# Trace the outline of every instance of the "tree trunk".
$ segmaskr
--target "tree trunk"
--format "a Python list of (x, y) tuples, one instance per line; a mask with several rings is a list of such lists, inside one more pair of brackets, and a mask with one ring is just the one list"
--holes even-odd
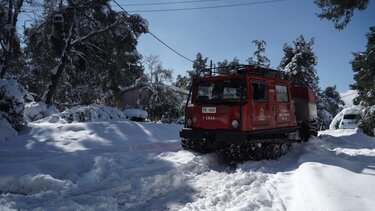
[(7, 29), (4, 40), (0, 43), (2, 43), (3, 53), (2, 57), (0, 61), (0, 78), (3, 78), (8, 69), (10, 61), (12, 58), (13, 46), (16, 34), (16, 26), (18, 19), (18, 15), (23, 4), (24, 0), (20, 0), (16, 2), (16, 5), (14, 5), (12, 0), (9, 0), (8, 9), (8, 16), (7, 25), (9, 25), (13, 27), (9, 29)]
[(68, 35), (67, 37), (64, 37), (64, 45), (60, 59), (59, 64), (54, 67), (51, 71), (50, 75), (51, 79), (51, 83), (48, 88), (48, 90), (46, 96), (46, 104), (50, 106), (53, 105), (54, 101), (54, 96), (58, 86), (58, 83), (60, 79), (62, 74), (68, 63), (68, 59), (69, 57), (68, 52), (69, 52), (71, 48), (72, 32), (74, 27), (76, 14), (76, 8), (74, 8), (74, 14), (73, 12), (72, 22), (70, 25)]
[(54, 96), (57, 89), (57, 86), (60, 78), (66, 66), (67, 56), (67, 54), (63, 54), (65, 55), (61, 58), (61, 64), (60, 64), (54, 68), (57, 68), (56, 74), (52, 73), (50, 75), (51, 79), (51, 83), (48, 87), (48, 91), (46, 97), (46, 104), (50, 106), (51, 105), (53, 105), (54, 101)]

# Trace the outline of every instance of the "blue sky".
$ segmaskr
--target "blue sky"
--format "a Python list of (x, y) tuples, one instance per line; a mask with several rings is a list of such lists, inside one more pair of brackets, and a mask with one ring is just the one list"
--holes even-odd
[[(178, 51), (189, 58), (194, 59), (198, 51), (215, 63), (226, 59), (230, 60), (236, 56), (242, 63), (246, 63), (246, 59), (253, 55), (255, 48), (251, 41), (257, 39), (264, 39), (267, 43), (265, 55), (271, 60), (271, 66), (277, 68), (283, 55), (282, 47), (286, 43), (291, 44), (301, 33), (307, 41), (315, 37), (314, 51), (318, 58), (317, 72), (320, 78), (320, 86), (324, 88), (333, 85), (337, 85), (338, 91), (343, 92), (349, 89), (349, 84), (353, 83), (353, 72), (349, 62), (353, 59), (352, 52), (363, 51), (367, 42), (365, 34), (369, 31), (369, 27), (375, 25), (375, 3), (371, 0), (368, 8), (362, 12), (356, 11), (352, 20), (344, 30), (339, 31), (334, 28), (333, 23), (319, 19), (315, 14), (321, 10), (310, 0), (287, 0), (279, 2), (236, 7), (187, 11), (140, 13), (149, 23), (150, 31)], [(143, 56), (154, 55), (159, 55), (164, 67), (174, 70), (174, 77), (178, 74), (186, 75), (186, 70), (192, 69), (192, 64), (172, 52), (149, 35), (145, 34), (140, 37), (138, 49)], [(172, 5), (125, 7), (128, 11), (151, 9), (182, 8), (254, 2), (263, 0), (224, 0), (218, 1)], [(170, 2), (173, 0), (146, 0), (142, 1), (136, 0), (116, 0), (121, 4), (165, 2)]]

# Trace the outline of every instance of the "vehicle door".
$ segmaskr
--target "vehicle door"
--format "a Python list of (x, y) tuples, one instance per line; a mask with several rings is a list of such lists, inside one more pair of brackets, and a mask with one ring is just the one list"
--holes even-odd
[(275, 91), (276, 117), (276, 121), (278, 124), (282, 124), (289, 123), (292, 121), (292, 109), (290, 97), (289, 88), (287, 84), (288, 83), (276, 83), (275, 86)]
[(268, 90), (271, 85), (265, 81), (257, 80), (251, 80), (250, 83), (252, 103), (252, 113), (251, 117), (252, 123), (252, 130), (261, 129), (267, 126), (271, 125), (272, 117), (272, 109), (270, 105), (269, 94), (269, 90)]

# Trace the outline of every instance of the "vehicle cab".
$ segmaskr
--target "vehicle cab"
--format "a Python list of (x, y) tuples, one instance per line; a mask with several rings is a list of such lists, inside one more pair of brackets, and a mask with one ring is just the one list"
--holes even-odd
[(284, 79), (279, 71), (264, 69), (258, 67), (248, 66), (243, 66), (237, 73), (229, 75), (215, 75), (211, 74), (207, 76), (194, 78), (192, 85), (191, 96), (191, 101), (186, 108), (186, 122), (185, 127), (180, 134), (182, 138), (191, 139), (199, 139), (220, 141), (222, 139), (230, 140), (235, 139), (240, 141), (249, 137), (257, 135), (264, 137), (265, 133), (270, 135), (291, 133), (296, 130), (296, 122), (294, 106), (294, 102), (292, 98), (290, 81)]

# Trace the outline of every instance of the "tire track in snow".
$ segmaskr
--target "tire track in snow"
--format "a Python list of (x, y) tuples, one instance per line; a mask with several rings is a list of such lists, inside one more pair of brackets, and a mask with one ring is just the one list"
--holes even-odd
[[(180, 208), (182, 210), (225, 210), (229, 209), (250, 210), (257, 210), (266, 208), (274, 210), (286, 210), (285, 204), (279, 194), (275, 184), (277, 181), (275, 178), (277, 172), (273, 171), (272, 168), (268, 169), (263, 167), (260, 169), (256, 167), (248, 169), (240, 166), (235, 169), (229, 169), (225, 167), (225, 165), (218, 163), (208, 163), (208, 160), (212, 159), (213, 155), (198, 156), (190, 162), (184, 164), (180, 164), (179, 168), (185, 168), (187, 175), (190, 175), (186, 181), (195, 189), (199, 190), (193, 197), (193, 199)], [(206, 170), (200, 172), (188, 171), (192, 162), (196, 165), (207, 166)], [(260, 161), (266, 165), (274, 161)]]
[(172, 151), (176, 151), (180, 149), (180, 141), (172, 141), (170, 142), (162, 142), (142, 144), (131, 146), (118, 147), (114, 148), (109, 147), (100, 149), (91, 149), (69, 152), (55, 152), (51, 151), (47, 152), (41, 151), (0, 151), (0, 157), (3, 161), (3, 159), (10, 159), (14, 158), (18, 159), (24, 157), (46, 157), (66, 155), (74, 155), (97, 154), (113, 153), (122, 152), (157, 152)]

